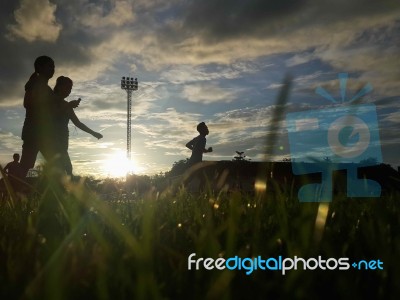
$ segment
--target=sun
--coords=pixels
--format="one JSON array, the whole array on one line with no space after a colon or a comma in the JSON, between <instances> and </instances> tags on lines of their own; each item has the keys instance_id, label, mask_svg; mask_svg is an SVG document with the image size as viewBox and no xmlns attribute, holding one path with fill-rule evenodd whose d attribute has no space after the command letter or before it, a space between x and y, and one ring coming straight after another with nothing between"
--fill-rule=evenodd
<instances>
[{"instance_id":1,"label":"sun","mask_svg":"<svg viewBox=\"0 0 400 300\"><path fill-rule=\"evenodd\" d=\"M104 174L111 177L123 177L127 175L129 173L134 173L137 169L136 164L134 160L130 160L126 157L126 153L122 151L118 151L111 154L107 156L107 157L103 163L102 167L103 171Z\"/></svg>"}]
</instances>

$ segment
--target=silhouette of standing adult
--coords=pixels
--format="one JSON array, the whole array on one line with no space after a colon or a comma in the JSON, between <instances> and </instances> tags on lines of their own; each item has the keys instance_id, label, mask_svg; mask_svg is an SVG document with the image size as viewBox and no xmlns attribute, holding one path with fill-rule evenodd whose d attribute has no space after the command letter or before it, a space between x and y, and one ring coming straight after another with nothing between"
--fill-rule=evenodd
<instances>
[{"instance_id":1,"label":"silhouette of standing adult","mask_svg":"<svg viewBox=\"0 0 400 300\"><path fill-rule=\"evenodd\" d=\"M61 76L57 78L56 84L54 88L55 98L59 106L65 106L66 108L60 116L56 122L57 140L57 144L60 148L56 150L61 154L61 162L67 175L72 176L72 164L68 153L69 135L68 124L70 119L75 126L84 131L99 139L103 137L100 133L94 131L81 122L76 115L72 107L68 107L68 102L64 99L70 95L73 85L73 81L67 77Z\"/></svg>"},{"instance_id":2,"label":"silhouette of standing adult","mask_svg":"<svg viewBox=\"0 0 400 300\"><path fill-rule=\"evenodd\" d=\"M47 56L40 56L35 60L34 65L35 72L31 76L25 86L24 106L26 110L26 114L21 137L23 141L21 163L21 173L22 177L26 177L28 170L34 166L39 150L47 161L57 161L55 138L56 135L54 123L58 116L66 108L57 106L58 102L54 101L54 95L53 91L48 85L49 79L53 77L55 70L55 65L53 59ZM76 107L80 104L76 100L70 102L68 106Z\"/></svg>"}]
</instances>

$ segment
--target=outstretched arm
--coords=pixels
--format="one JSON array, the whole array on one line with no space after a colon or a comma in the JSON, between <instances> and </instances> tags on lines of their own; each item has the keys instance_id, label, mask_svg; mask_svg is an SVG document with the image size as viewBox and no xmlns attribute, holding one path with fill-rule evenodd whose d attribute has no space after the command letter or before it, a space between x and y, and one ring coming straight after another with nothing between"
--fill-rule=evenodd
<instances>
[{"instance_id":1,"label":"outstretched arm","mask_svg":"<svg viewBox=\"0 0 400 300\"><path fill-rule=\"evenodd\" d=\"M103 137L102 134L99 133L92 130L80 121L76 115L73 110L71 110L70 117L71 120L75 126L84 131L99 139Z\"/></svg>"}]
</instances>

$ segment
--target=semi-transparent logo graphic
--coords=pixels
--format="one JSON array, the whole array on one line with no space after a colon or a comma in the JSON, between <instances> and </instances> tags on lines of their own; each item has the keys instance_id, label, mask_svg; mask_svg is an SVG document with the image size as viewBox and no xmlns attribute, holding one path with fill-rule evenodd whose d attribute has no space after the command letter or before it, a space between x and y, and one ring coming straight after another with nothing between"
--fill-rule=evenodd
<instances>
[{"instance_id":1,"label":"semi-transparent logo graphic","mask_svg":"<svg viewBox=\"0 0 400 300\"><path fill-rule=\"evenodd\" d=\"M346 101L346 93L347 73L339 74L341 101L336 101L325 89L318 87L315 92L331 102L333 107L322 109L288 113L286 118L292 164L292 170L294 174L301 175L321 173L321 183L309 183L302 186L298 193L299 201L304 202L332 202L333 188L332 177L335 170L346 170L347 182L347 197L379 197L381 193L381 185L373 180L357 177L358 168L372 166L382 163L382 157L376 108L374 104L354 104L354 102L372 90L372 86L368 83L354 96Z\"/></svg>"}]
</instances>

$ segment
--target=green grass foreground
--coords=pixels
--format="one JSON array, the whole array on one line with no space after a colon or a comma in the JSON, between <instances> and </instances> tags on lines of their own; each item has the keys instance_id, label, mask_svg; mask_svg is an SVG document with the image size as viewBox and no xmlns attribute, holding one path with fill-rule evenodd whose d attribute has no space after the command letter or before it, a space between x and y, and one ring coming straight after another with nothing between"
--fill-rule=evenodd
<instances>
[{"instance_id":1,"label":"green grass foreground","mask_svg":"<svg viewBox=\"0 0 400 300\"><path fill-rule=\"evenodd\" d=\"M356 299L398 299L400 272L400 216L399 195L395 194L376 199L351 199L343 197L335 198L332 203L299 203L292 190L276 186L273 191L250 195L236 191L215 193L207 192L191 194L186 189L179 189L174 193L159 193L154 188L140 195L120 196L111 201L105 200L82 184L66 183L66 190L58 184L49 183L42 192L32 196L20 198L11 193L0 204L0 299L268 299L315 299L319 298ZM264 258L281 256L286 257L349 257L350 261L364 259L379 259L384 262L384 270L313 271L292 270L283 275L278 271L256 270L248 276L245 271L213 270L188 271L187 260L190 253L196 253L196 257L255 257L260 255Z\"/></svg>"}]
</instances>

